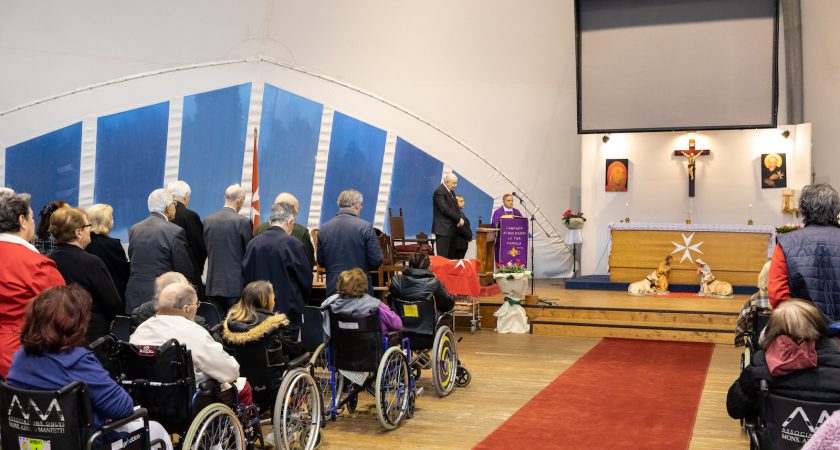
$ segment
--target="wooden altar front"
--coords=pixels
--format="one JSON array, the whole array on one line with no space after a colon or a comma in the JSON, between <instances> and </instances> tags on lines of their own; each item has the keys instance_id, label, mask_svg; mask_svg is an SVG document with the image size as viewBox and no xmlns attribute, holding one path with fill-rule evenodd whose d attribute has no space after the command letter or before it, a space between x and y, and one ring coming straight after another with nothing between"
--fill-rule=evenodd
<instances>
[{"instance_id":1,"label":"wooden altar front","mask_svg":"<svg viewBox=\"0 0 840 450\"><path fill-rule=\"evenodd\" d=\"M498 228L489 228L479 227L476 231L476 240L477 258L481 265L481 271L479 275L480 279L481 285L485 286L493 283L492 275L494 271L494 251L495 241L497 237Z\"/></svg>"},{"instance_id":2,"label":"wooden altar front","mask_svg":"<svg viewBox=\"0 0 840 450\"><path fill-rule=\"evenodd\" d=\"M699 258L708 264L717 278L735 285L755 286L759 272L771 255L775 240L775 228L768 226L676 224L613 223L609 225L611 236L611 246L609 259L610 281L619 282L630 282L639 281L656 269L659 263L668 255L672 255L670 282L674 284L699 284L699 276L696 272L697 267L694 261Z\"/></svg>"}]
</instances>

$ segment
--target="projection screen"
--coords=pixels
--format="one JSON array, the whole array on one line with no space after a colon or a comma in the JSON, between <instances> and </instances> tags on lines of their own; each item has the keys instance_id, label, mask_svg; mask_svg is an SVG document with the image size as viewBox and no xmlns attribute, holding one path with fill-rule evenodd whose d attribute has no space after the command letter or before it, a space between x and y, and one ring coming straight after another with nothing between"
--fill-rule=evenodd
<instances>
[{"instance_id":1,"label":"projection screen","mask_svg":"<svg viewBox=\"0 0 840 450\"><path fill-rule=\"evenodd\" d=\"M578 133L754 128L775 127L777 111L777 71L778 1L772 0L576 0L578 124Z\"/></svg>"}]
</instances>

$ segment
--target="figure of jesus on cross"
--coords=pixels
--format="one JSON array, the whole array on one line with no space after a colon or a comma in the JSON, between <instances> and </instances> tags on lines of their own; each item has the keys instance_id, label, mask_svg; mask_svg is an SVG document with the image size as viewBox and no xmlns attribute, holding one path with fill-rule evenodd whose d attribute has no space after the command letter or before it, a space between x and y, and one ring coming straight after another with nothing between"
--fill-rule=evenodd
<instances>
[{"instance_id":1,"label":"figure of jesus on cross","mask_svg":"<svg viewBox=\"0 0 840 450\"><path fill-rule=\"evenodd\" d=\"M695 148L695 139L689 139L689 150L674 150L674 156L686 156L688 159L688 197L694 197L695 195L696 162L697 157L703 155L710 155L710 149L699 150Z\"/></svg>"}]
</instances>

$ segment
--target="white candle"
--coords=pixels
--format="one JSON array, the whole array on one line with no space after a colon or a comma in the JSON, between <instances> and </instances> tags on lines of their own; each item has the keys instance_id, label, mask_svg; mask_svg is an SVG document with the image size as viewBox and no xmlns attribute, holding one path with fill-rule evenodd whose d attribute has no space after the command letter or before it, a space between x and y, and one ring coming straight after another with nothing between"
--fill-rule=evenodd
<instances>
[{"instance_id":1,"label":"white candle","mask_svg":"<svg viewBox=\"0 0 840 450\"><path fill-rule=\"evenodd\" d=\"M751 212L752 210L752 204L748 204L748 220L752 220Z\"/></svg>"},{"instance_id":2,"label":"white candle","mask_svg":"<svg viewBox=\"0 0 840 450\"><path fill-rule=\"evenodd\" d=\"M629 218L630 216L629 210L630 212L629 202L627 203L625 203L626 211L626 218Z\"/></svg>"}]
</instances>

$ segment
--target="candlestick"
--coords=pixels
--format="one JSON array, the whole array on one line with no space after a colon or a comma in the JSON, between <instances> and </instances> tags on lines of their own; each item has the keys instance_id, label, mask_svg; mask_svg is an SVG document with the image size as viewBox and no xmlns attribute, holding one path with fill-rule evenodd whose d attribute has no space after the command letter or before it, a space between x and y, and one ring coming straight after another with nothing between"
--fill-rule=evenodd
<instances>
[{"instance_id":1,"label":"candlestick","mask_svg":"<svg viewBox=\"0 0 840 450\"><path fill-rule=\"evenodd\" d=\"M753 225L752 215L752 204L748 204L748 218L747 225Z\"/></svg>"},{"instance_id":2,"label":"candlestick","mask_svg":"<svg viewBox=\"0 0 840 450\"><path fill-rule=\"evenodd\" d=\"M625 203L626 211L625 223L630 223L630 207L629 202L627 203Z\"/></svg>"}]
</instances>

